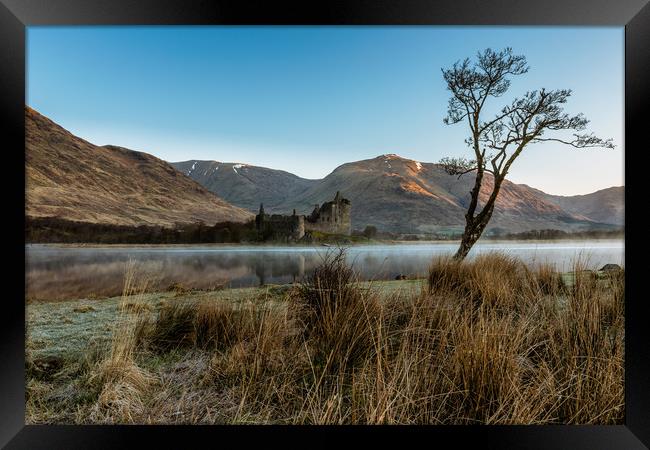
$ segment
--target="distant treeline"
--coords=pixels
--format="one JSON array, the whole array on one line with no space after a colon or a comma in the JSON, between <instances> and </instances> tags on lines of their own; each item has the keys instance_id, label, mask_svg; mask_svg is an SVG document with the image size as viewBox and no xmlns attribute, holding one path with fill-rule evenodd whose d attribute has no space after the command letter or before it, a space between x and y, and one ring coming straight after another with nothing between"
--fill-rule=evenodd
<instances>
[{"instance_id":1,"label":"distant treeline","mask_svg":"<svg viewBox=\"0 0 650 450\"><path fill-rule=\"evenodd\" d=\"M257 232L254 221L244 222L221 222L211 225L201 223L177 225L173 227L168 227L144 225L136 226L101 224L71 221L58 218L31 218L26 221L25 242L34 243L88 243L111 244L179 244L202 243L249 243L265 241L264 237ZM517 233L493 232L484 234L483 239L527 240L591 239L624 238L624 228L612 230L595 230L570 232L554 229L535 230ZM412 241L429 240L457 240L461 238L461 233L401 234L377 231L375 227L366 227L364 231L358 230L353 231L353 241L357 241L359 237L371 239ZM310 241L318 242L327 240L315 235Z\"/></svg>"},{"instance_id":2,"label":"distant treeline","mask_svg":"<svg viewBox=\"0 0 650 450\"><path fill-rule=\"evenodd\" d=\"M577 231L569 232L561 230L553 229L533 230L524 232L514 233L494 234L486 238L490 239L535 240L577 239L595 239L618 238L624 237L624 228L610 230L599 230Z\"/></svg>"},{"instance_id":3,"label":"distant treeline","mask_svg":"<svg viewBox=\"0 0 650 450\"><path fill-rule=\"evenodd\" d=\"M202 223L178 225L174 227L168 227L144 225L136 226L101 224L71 221L58 218L32 218L26 220L26 242L35 243L90 243L113 244L174 244L197 243L230 243L253 242L259 239L253 220L245 223L235 222L221 222L214 225L209 225Z\"/></svg>"},{"instance_id":4,"label":"distant treeline","mask_svg":"<svg viewBox=\"0 0 650 450\"><path fill-rule=\"evenodd\" d=\"M624 237L624 228L619 229L578 231L569 232L561 230L553 229L534 230L515 233L509 233L502 230L490 230L483 235L481 239L488 240L547 240L570 239L596 239L619 238ZM379 240L420 241L445 241L460 240L462 236L462 232L448 232L416 234L402 234L379 231L370 236L360 230L354 230L353 236L360 236L373 237Z\"/></svg>"},{"instance_id":5,"label":"distant treeline","mask_svg":"<svg viewBox=\"0 0 650 450\"><path fill-rule=\"evenodd\" d=\"M394 239L405 241L421 241L419 240L428 241L445 241L460 240L462 236L462 233L426 233L428 234L420 235L408 234L398 235Z\"/></svg>"}]
</instances>

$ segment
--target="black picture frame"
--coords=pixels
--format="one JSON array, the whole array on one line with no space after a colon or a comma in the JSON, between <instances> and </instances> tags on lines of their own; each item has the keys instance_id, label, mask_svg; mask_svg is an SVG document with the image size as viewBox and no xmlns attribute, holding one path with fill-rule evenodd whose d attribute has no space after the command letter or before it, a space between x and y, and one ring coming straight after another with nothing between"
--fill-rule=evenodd
<instances>
[{"instance_id":1,"label":"black picture frame","mask_svg":"<svg viewBox=\"0 0 650 450\"><path fill-rule=\"evenodd\" d=\"M3 199L8 211L2 221L6 229L5 260L17 274L7 274L0 324L0 446L13 449L24 448L127 448L154 445L158 448L191 448L190 441L199 438L218 445L228 438L237 438L239 446L252 437L288 441L289 431L302 433L302 444L346 443L351 431L365 433L364 439L402 444L410 432L430 444L453 443L454 447L471 444L489 448L641 449L650 446L650 328L646 324L648 309L643 287L645 221L642 216L645 209L643 152L648 146L646 136L650 120L650 6L647 0L552 0L539 1L495 0L396 1L370 0L352 2L318 1L295 3L276 1L143 0L136 2L123 0L0 0L0 113L2 128L2 155L4 159ZM408 25L521 25L625 26L625 145L626 203L625 214L626 321L625 424L618 426L527 426L413 427L286 427L150 426L25 426L25 321L24 280L19 273L25 261L24 230L24 182L25 27L35 25L92 25L203 24ZM305 433L318 433L317 440Z\"/></svg>"}]
</instances>

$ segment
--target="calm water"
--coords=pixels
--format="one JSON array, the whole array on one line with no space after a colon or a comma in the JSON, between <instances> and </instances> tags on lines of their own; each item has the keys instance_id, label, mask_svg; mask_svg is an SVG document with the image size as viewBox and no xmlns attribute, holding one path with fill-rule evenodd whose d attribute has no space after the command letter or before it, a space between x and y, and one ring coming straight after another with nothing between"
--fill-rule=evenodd
<instances>
[{"instance_id":1,"label":"calm water","mask_svg":"<svg viewBox=\"0 0 650 450\"><path fill-rule=\"evenodd\" d=\"M278 284L299 281L317 265L331 248L323 247L198 246L150 247L89 247L85 248L61 247L34 244L26 246L27 297L34 299L59 299L119 295L122 289L125 267L128 260L136 260L139 268L151 278L152 288L165 289L175 282L191 288L206 289L222 286L229 287L255 286L268 283ZM569 271L577 257L587 262L589 267L596 269L607 263L624 264L624 247L622 239L601 241L519 242L492 242L476 244L469 257L485 252L498 251L519 257L528 264L553 263L560 270ZM348 249L348 260L364 279L393 279L398 275L423 276L434 255L451 254L457 249L457 243L415 243L390 245L356 246Z\"/></svg>"}]
</instances>

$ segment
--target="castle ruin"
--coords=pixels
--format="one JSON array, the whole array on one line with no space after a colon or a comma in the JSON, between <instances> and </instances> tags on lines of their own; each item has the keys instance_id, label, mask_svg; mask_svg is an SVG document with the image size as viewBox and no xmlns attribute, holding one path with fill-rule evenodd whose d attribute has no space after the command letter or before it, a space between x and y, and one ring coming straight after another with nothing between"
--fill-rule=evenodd
<instances>
[{"instance_id":1,"label":"castle ruin","mask_svg":"<svg viewBox=\"0 0 650 450\"><path fill-rule=\"evenodd\" d=\"M343 197L338 191L333 201L327 202L320 206L317 204L310 215L297 215L294 208L292 215L266 214L262 204L259 212L256 216L256 229L265 239L282 240L301 240L308 232L315 231L330 234L336 234L351 235L351 202Z\"/></svg>"},{"instance_id":2,"label":"castle ruin","mask_svg":"<svg viewBox=\"0 0 650 450\"><path fill-rule=\"evenodd\" d=\"M305 234L305 217L302 215L296 215L295 208L292 215L286 215L272 214L274 215L265 214L263 205L260 205L260 210L255 219L257 231L261 234L264 239L279 240L300 240Z\"/></svg>"}]
</instances>

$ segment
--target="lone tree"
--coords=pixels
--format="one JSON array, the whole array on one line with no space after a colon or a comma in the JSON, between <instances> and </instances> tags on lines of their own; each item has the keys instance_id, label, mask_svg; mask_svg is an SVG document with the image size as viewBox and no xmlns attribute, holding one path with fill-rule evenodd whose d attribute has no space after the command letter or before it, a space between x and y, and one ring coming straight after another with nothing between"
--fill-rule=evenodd
<instances>
[{"instance_id":1,"label":"lone tree","mask_svg":"<svg viewBox=\"0 0 650 450\"><path fill-rule=\"evenodd\" d=\"M449 125L467 121L470 133L465 142L474 152L473 158L444 158L439 162L449 174L460 176L472 172L476 174L469 204L465 217L466 223L460 246L454 258L463 260L486 227L493 213L496 200L503 182L514 161L528 145L541 142L557 142L578 148L595 147L615 148L611 139L604 140L589 133L582 133L589 121L582 114L570 115L563 111L563 105L571 95L571 90L542 90L529 91L521 98L516 98L488 121L482 116L488 99L501 97L508 91L511 77L521 75L529 71L525 56L513 55L511 47L498 52L488 49L478 53L476 61L465 60L456 62L451 68L441 70L451 95L444 123ZM479 209L479 196L486 172L494 178L492 190L483 205Z\"/></svg>"},{"instance_id":2,"label":"lone tree","mask_svg":"<svg viewBox=\"0 0 650 450\"><path fill-rule=\"evenodd\" d=\"M363 232L364 237L368 239L374 238L377 234L377 229L375 226L369 225L367 226L366 226Z\"/></svg>"}]
</instances>

